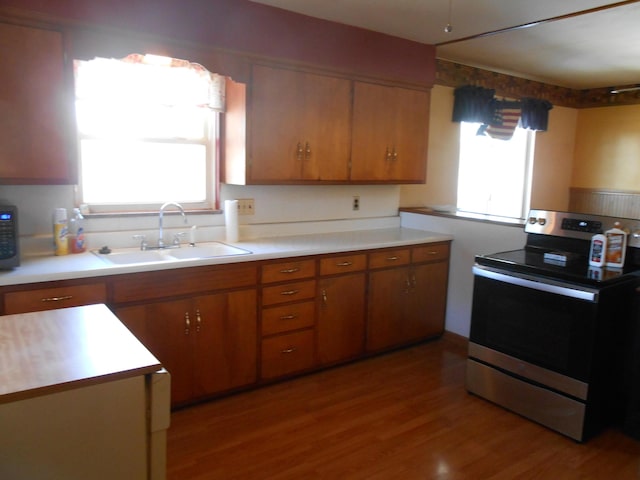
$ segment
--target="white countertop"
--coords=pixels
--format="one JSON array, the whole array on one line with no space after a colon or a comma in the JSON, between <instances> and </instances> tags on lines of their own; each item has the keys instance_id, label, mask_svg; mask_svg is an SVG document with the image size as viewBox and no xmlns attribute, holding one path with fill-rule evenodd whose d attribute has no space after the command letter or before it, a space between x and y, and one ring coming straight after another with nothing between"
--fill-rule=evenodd
<instances>
[{"instance_id":1,"label":"white countertop","mask_svg":"<svg viewBox=\"0 0 640 480\"><path fill-rule=\"evenodd\" d=\"M90 252L60 256L29 256L21 258L21 265L13 270L0 271L0 286L102 276L208 265L224 264L289 257L354 251L452 240L453 236L434 232L404 228L382 228L384 229L363 230L305 235L284 236L242 241L230 244L251 252L250 254L177 261L124 265L111 265Z\"/></svg>"}]
</instances>

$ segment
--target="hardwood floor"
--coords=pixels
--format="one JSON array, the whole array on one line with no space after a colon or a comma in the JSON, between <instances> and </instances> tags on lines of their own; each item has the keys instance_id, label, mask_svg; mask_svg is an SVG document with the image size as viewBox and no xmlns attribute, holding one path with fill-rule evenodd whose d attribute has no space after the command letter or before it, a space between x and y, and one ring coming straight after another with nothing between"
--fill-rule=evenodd
<instances>
[{"instance_id":1,"label":"hardwood floor","mask_svg":"<svg viewBox=\"0 0 640 480\"><path fill-rule=\"evenodd\" d=\"M168 436L168 480L211 479L333 479L402 480L425 479L640 479L640 442L612 428L582 445L466 392L464 382L466 350L460 343L446 338L253 391L240 394L174 412Z\"/></svg>"}]
</instances>

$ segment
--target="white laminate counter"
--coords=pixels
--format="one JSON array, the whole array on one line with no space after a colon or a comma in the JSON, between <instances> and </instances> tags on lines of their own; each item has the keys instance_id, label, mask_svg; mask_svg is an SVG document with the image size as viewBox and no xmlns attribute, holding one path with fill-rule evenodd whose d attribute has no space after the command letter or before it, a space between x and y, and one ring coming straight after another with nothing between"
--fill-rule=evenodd
<instances>
[{"instance_id":1,"label":"white laminate counter","mask_svg":"<svg viewBox=\"0 0 640 480\"><path fill-rule=\"evenodd\" d=\"M34 283L39 282L93 277L149 271L155 271L196 266L234 263L261 260L382 248L453 240L451 235L421 230L405 228L385 228L379 229L317 234L273 237L236 242L232 245L248 250L251 254L200 259L125 265L111 265L102 260L95 254L88 252L57 257L53 255L22 257L20 266L12 270L0 272L0 286Z\"/></svg>"}]
</instances>

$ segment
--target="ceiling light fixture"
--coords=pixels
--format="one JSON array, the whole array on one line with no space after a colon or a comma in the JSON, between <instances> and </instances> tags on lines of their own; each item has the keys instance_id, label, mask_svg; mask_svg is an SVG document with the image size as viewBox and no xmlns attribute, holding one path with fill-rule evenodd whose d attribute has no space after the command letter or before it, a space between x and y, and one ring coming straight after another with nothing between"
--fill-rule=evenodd
<instances>
[{"instance_id":1,"label":"ceiling light fixture","mask_svg":"<svg viewBox=\"0 0 640 480\"><path fill-rule=\"evenodd\" d=\"M448 17L448 21L444 29L444 32L449 33L451 33L453 29L451 22L452 12L452 1L454 0L449 0Z\"/></svg>"}]
</instances>

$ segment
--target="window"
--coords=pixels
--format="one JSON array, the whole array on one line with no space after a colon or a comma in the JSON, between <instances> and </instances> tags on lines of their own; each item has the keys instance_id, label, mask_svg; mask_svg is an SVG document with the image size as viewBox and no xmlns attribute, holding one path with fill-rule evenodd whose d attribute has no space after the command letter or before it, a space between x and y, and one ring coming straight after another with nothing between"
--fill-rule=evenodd
<instances>
[{"instance_id":1,"label":"window","mask_svg":"<svg viewBox=\"0 0 640 480\"><path fill-rule=\"evenodd\" d=\"M166 201L180 202L186 208L214 208L216 204L218 116L222 106L224 79L207 71L203 67L185 61L161 57L131 55L122 60L97 58L92 61L75 61L76 87L76 111L79 141L80 167L79 203L89 204L93 211L134 211L155 208Z\"/></svg>"},{"instance_id":2,"label":"window","mask_svg":"<svg viewBox=\"0 0 640 480\"><path fill-rule=\"evenodd\" d=\"M511 140L502 140L483 135L476 135L481 124L475 123L461 122L457 206L459 210L468 212L515 218L525 218L529 208L530 188L535 132L517 127Z\"/></svg>"}]
</instances>

